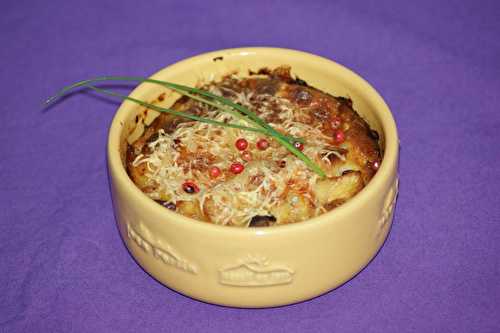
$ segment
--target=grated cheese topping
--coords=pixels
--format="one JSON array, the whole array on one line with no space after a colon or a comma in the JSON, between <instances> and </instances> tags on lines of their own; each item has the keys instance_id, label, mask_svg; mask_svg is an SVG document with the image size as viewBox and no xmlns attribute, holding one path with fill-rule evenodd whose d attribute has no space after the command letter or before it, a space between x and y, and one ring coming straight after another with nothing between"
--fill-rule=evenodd
<instances>
[{"instance_id":1,"label":"grated cheese topping","mask_svg":"<svg viewBox=\"0 0 500 333\"><path fill-rule=\"evenodd\" d=\"M322 180L299 159L271 138L258 133L193 121L180 122L172 131L159 128L155 139L147 143L131 163L131 168L143 168L144 178L139 186L154 200L174 202L180 213L216 224L247 227L254 216L274 216L278 225L301 221L328 211L328 204L343 197L324 199L325 195L318 195L316 187ZM350 145L349 140L339 146L334 143L331 135L327 135L321 122L311 120L309 109L311 105L305 106L295 103L281 90L275 94L259 93L254 89L244 87L245 80L233 75L218 83L211 83L203 88L215 94L225 97L246 107L257 114L279 132L305 140L303 153L320 166L325 171L333 187L346 170L359 171L364 167L354 158L350 158ZM229 122L251 127L252 123L190 99L189 103L202 111L204 117L224 122ZM253 155L251 161L242 160L241 152L234 146L237 138L245 138L249 143L248 151ZM190 179L201 189L196 193L185 193L182 184ZM233 162L241 162L246 167L241 174L235 175L228 170ZM269 141L270 147L263 151L257 149L255 145L258 140L264 138ZM224 172L214 179L209 176L208 169L216 165Z\"/></svg>"}]
</instances>

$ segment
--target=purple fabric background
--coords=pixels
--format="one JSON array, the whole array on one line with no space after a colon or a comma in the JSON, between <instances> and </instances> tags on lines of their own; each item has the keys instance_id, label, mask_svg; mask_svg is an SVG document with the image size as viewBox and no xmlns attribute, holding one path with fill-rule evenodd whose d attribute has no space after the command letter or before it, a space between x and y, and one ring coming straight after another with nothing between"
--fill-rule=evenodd
<instances>
[{"instance_id":1,"label":"purple fabric background","mask_svg":"<svg viewBox=\"0 0 500 333\"><path fill-rule=\"evenodd\" d=\"M152 1L47 1L3 0L0 13L1 96L0 169L0 332L255 332L500 332L500 106L500 1L377 1L363 2L341 1L245 1L196 2ZM146 274L132 259L119 238L112 211L105 160L107 130L118 103L97 99L87 94L74 94L48 111L42 111L40 102L63 86L81 79L107 74L145 76L183 58L211 50L240 46L272 46L294 48L322 55L352 68L375 86L390 105L398 125L401 139L400 190L393 228L384 247L368 267L344 286L310 301L275 309L251 310L226 308L198 302L167 289Z\"/></svg>"}]
</instances>

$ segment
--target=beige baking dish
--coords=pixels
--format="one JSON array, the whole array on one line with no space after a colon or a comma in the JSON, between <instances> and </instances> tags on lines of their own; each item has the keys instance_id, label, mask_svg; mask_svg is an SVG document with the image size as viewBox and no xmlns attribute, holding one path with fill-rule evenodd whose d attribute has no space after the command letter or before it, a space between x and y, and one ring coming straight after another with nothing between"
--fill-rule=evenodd
<instances>
[{"instance_id":1,"label":"beige baking dish","mask_svg":"<svg viewBox=\"0 0 500 333\"><path fill-rule=\"evenodd\" d=\"M241 229L208 224L188 218L170 211L157 204L140 191L128 177L123 164L125 141L135 127L135 116L144 109L131 102L125 101L116 113L109 132L108 159L113 202L117 223L125 244L136 261L152 276L165 285L183 294L206 302L239 307L266 307L284 305L309 299L333 289L347 281L368 264L384 242L391 224L398 188L397 166L398 160L398 137L395 122L387 105L372 86L350 70L330 60L299 51L273 48L240 48L212 52L193 57L162 69L151 77L193 86L201 80L211 80L235 70L244 76L249 69L256 70L263 67L275 67L285 64L290 65L293 73L313 86L337 96L349 96L353 101L354 107L380 135L384 156L378 172L368 185L350 201L328 213L304 222L277 227ZM132 92L132 96L145 100L154 100L166 88L151 84L141 84ZM165 103L172 103L176 96L168 93Z\"/></svg>"}]
</instances>

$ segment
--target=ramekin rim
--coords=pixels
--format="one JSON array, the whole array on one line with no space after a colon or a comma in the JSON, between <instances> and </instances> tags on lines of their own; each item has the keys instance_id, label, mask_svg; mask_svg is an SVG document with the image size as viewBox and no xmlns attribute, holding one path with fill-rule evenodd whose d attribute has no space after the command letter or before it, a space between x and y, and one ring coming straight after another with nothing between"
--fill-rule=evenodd
<instances>
[{"instance_id":1,"label":"ramekin rim","mask_svg":"<svg viewBox=\"0 0 500 333\"><path fill-rule=\"evenodd\" d=\"M248 55L266 52L292 54L307 58L307 61L321 61L326 65L338 67L364 88L364 92L371 101L377 104L376 113L380 113L380 124L384 133L385 141L384 157L376 174L363 189L347 202L331 211L301 222L277 226L258 228L244 228L230 227L208 223L187 217L181 214L169 211L156 203L139 189L129 177L121 161L120 154L120 136L122 127L120 123L124 122L128 113L132 111L127 102L122 103L115 114L110 126L108 138L108 165L112 173L117 176L117 186L122 186L144 204L147 209L156 210L157 215L164 215L165 219L172 223L188 223L183 227L194 228L201 228L208 232L237 233L260 236L278 233L299 232L305 228L310 229L328 223L335 223L334 219L353 212L366 201L370 199L383 184L386 178L391 176L397 164L399 145L397 129L392 113L384 100L371 84L355 72L335 61L310 53L293 49L270 47L238 47L207 52L181 60L165 67L150 76L154 78L161 75L166 71L171 70L197 60L212 59L221 54L229 54ZM143 84L139 84L129 95L134 95L143 89Z\"/></svg>"}]
</instances>

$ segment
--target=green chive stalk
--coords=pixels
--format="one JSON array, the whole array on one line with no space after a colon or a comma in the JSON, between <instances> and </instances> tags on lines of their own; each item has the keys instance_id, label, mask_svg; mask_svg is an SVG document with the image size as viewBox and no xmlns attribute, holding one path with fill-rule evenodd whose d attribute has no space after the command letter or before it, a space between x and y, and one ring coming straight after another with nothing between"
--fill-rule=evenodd
<instances>
[{"instance_id":1,"label":"green chive stalk","mask_svg":"<svg viewBox=\"0 0 500 333\"><path fill-rule=\"evenodd\" d=\"M243 130L257 132L275 139L293 154L300 159L312 170L322 177L327 176L320 167L294 146L294 142L303 142L302 139L290 137L282 134L277 131L252 111L243 106L223 97L211 93L207 91L170 82L138 77L120 77L112 76L110 77L102 77L78 82L64 88L55 95L46 100L46 105L50 104L71 90L80 87L86 87L102 94L134 102L140 105L159 112L168 113L177 116L218 126L237 128ZM209 118L196 116L188 113L176 111L168 108L164 108L138 99L94 86L93 84L105 81L133 81L146 82L158 84L177 92L192 99L214 107L224 112L231 114L237 119L244 120L256 126L252 127L237 124L220 122Z\"/></svg>"}]
</instances>

